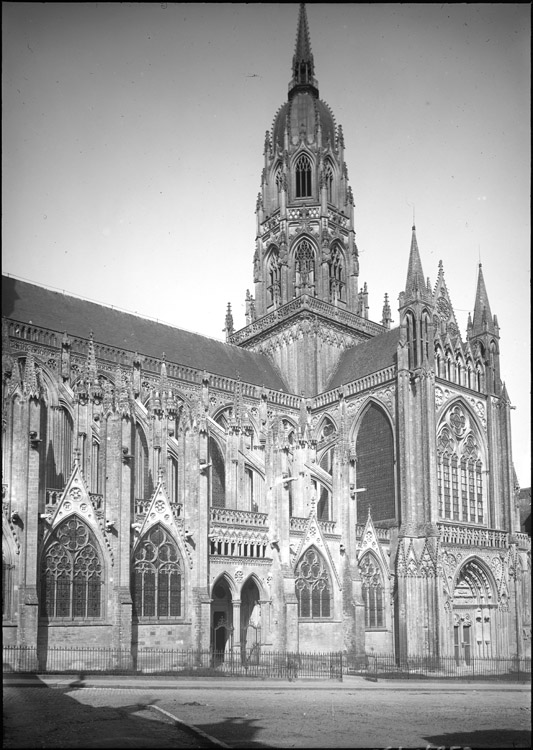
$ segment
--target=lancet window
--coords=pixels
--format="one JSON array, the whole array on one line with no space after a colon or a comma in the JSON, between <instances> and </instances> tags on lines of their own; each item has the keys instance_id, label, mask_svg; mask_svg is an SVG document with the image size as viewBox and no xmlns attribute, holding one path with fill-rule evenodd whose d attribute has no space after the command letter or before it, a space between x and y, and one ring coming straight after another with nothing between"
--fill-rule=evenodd
<instances>
[{"instance_id":1,"label":"lancet window","mask_svg":"<svg viewBox=\"0 0 533 750\"><path fill-rule=\"evenodd\" d=\"M177 503L179 498L178 485L179 472L178 459L173 455L169 453L167 463L167 479L166 484L169 501L173 503Z\"/></svg>"},{"instance_id":2,"label":"lancet window","mask_svg":"<svg viewBox=\"0 0 533 750\"><path fill-rule=\"evenodd\" d=\"M344 270L343 255L337 246L331 251L331 257L328 263L329 273L329 295L330 301L334 304L338 301L345 301L345 274Z\"/></svg>"},{"instance_id":3,"label":"lancet window","mask_svg":"<svg viewBox=\"0 0 533 750\"><path fill-rule=\"evenodd\" d=\"M333 171L330 163L326 162L323 173L324 184L326 191L327 202L333 202Z\"/></svg>"},{"instance_id":4,"label":"lancet window","mask_svg":"<svg viewBox=\"0 0 533 750\"><path fill-rule=\"evenodd\" d=\"M371 553L366 553L361 561L360 566L363 599L365 610L365 629L384 628L384 610L383 606L384 596L383 578L381 568L374 557Z\"/></svg>"},{"instance_id":5,"label":"lancet window","mask_svg":"<svg viewBox=\"0 0 533 750\"><path fill-rule=\"evenodd\" d=\"M296 184L296 198L309 197L312 195L311 163L309 158L305 154L301 154L296 162L295 168Z\"/></svg>"},{"instance_id":6,"label":"lancet window","mask_svg":"<svg viewBox=\"0 0 533 750\"><path fill-rule=\"evenodd\" d=\"M220 448L217 442L214 438L210 437L208 442L209 448L210 478L210 495L212 507L225 507L225 462Z\"/></svg>"},{"instance_id":7,"label":"lancet window","mask_svg":"<svg viewBox=\"0 0 533 750\"><path fill-rule=\"evenodd\" d=\"M281 267L277 250L273 250L270 255L267 266L267 275L268 283L267 287L268 301L269 306L273 305L278 306L281 301Z\"/></svg>"},{"instance_id":8,"label":"lancet window","mask_svg":"<svg viewBox=\"0 0 533 750\"><path fill-rule=\"evenodd\" d=\"M52 533L42 558L41 586L41 616L51 619L77 619L96 618L101 616L101 593L103 578L103 567L96 540L93 533L83 521L76 516L72 516L61 523Z\"/></svg>"},{"instance_id":9,"label":"lancet window","mask_svg":"<svg viewBox=\"0 0 533 750\"><path fill-rule=\"evenodd\" d=\"M163 619L181 617L182 611L182 575L181 558L176 543L162 525L157 524L141 539L134 552L132 583L132 592L134 616L139 619L146 618Z\"/></svg>"},{"instance_id":10,"label":"lancet window","mask_svg":"<svg viewBox=\"0 0 533 750\"><path fill-rule=\"evenodd\" d=\"M408 357L408 365L410 369L416 367L418 363L418 353L415 318L412 313L408 312L406 315L407 335Z\"/></svg>"},{"instance_id":11,"label":"lancet window","mask_svg":"<svg viewBox=\"0 0 533 750\"><path fill-rule=\"evenodd\" d=\"M394 440L390 423L382 408L372 402L363 415L357 435L356 444L356 454L357 458L356 471L357 488L365 490L358 496L357 515L358 523L365 524L370 509L373 521L394 519L396 515L394 461Z\"/></svg>"},{"instance_id":12,"label":"lancet window","mask_svg":"<svg viewBox=\"0 0 533 750\"><path fill-rule=\"evenodd\" d=\"M331 501L331 494L327 487L321 483L317 483L317 507L316 512L318 520L331 520L332 516ZM320 467L329 474L332 475L333 469L333 458L334 454L333 447L325 452L320 461Z\"/></svg>"},{"instance_id":13,"label":"lancet window","mask_svg":"<svg viewBox=\"0 0 533 750\"><path fill-rule=\"evenodd\" d=\"M54 406L47 413L48 419L45 462L45 485L47 489L63 489L72 470L73 452L73 420L67 409L63 406Z\"/></svg>"},{"instance_id":14,"label":"lancet window","mask_svg":"<svg viewBox=\"0 0 533 750\"><path fill-rule=\"evenodd\" d=\"M3 538L2 543L3 547L2 552L2 610L3 620L10 621L13 613L14 567L11 556L7 551L7 544Z\"/></svg>"},{"instance_id":15,"label":"lancet window","mask_svg":"<svg viewBox=\"0 0 533 750\"><path fill-rule=\"evenodd\" d=\"M149 469L149 458L148 445L143 431L139 424L137 424L135 434L135 454L134 458L135 484L135 498L143 500L150 498L153 489L152 484L152 480Z\"/></svg>"},{"instance_id":16,"label":"lancet window","mask_svg":"<svg viewBox=\"0 0 533 750\"><path fill-rule=\"evenodd\" d=\"M485 522L484 509L483 454L474 427L468 415L461 406L457 405L451 408L442 420L437 439L437 469L439 514L441 518L463 522L480 524Z\"/></svg>"},{"instance_id":17,"label":"lancet window","mask_svg":"<svg viewBox=\"0 0 533 750\"><path fill-rule=\"evenodd\" d=\"M297 566L295 587L298 604L298 617L306 619L312 619L329 618L331 611L331 586L329 576L323 558L315 547L310 547L305 553Z\"/></svg>"}]
</instances>

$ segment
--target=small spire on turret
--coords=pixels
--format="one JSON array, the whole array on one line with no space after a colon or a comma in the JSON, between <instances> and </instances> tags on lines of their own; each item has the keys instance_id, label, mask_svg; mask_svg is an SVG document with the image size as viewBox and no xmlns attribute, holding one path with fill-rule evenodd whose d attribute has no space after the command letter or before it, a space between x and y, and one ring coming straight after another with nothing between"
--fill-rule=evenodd
<instances>
[{"instance_id":1,"label":"small spire on turret","mask_svg":"<svg viewBox=\"0 0 533 750\"><path fill-rule=\"evenodd\" d=\"M226 335L226 341L228 341L230 336L234 333L234 326L232 313L231 309L231 305L228 301L226 314L225 319L225 326L223 331Z\"/></svg>"},{"instance_id":2,"label":"small spire on turret","mask_svg":"<svg viewBox=\"0 0 533 750\"><path fill-rule=\"evenodd\" d=\"M389 294L385 293L384 303L382 313L382 319L381 323L385 328L390 329L392 318L391 308L389 302L388 295Z\"/></svg>"}]
</instances>

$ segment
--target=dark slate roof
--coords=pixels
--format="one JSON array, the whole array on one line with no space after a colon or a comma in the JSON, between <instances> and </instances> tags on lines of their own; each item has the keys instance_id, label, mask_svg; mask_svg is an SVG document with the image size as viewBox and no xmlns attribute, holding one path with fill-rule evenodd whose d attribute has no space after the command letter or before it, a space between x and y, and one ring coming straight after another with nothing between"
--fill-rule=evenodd
<instances>
[{"instance_id":1,"label":"dark slate roof","mask_svg":"<svg viewBox=\"0 0 533 750\"><path fill-rule=\"evenodd\" d=\"M330 390L381 370L385 368L396 364L396 355L400 332L399 327L378 335L367 341L358 344L346 350L341 356L337 368L332 375L326 389Z\"/></svg>"},{"instance_id":2,"label":"dark slate roof","mask_svg":"<svg viewBox=\"0 0 533 750\"><path fill-rule=\"evenodd\" d=\"M235 379L239 377L245 382L281 391L287 391L287 387L277 370L265 355L248 351L236 346L99 304L57 292L10 277L2 276L2 316L26 324L31 322L36 326L52 330L62 335L66 331L70 336L88 339L92 330L95 342L155 358L161 358L164 352L167 361L184 366Z\"/></svg>"}]
</instances>

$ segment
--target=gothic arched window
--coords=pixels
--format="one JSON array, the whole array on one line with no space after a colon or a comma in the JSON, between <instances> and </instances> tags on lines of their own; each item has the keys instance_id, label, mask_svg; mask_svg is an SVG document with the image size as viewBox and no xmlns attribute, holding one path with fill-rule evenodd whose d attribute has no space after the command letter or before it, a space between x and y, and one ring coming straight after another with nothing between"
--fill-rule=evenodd
<instances>
[{"instance_id":1,"label":"gothic arched window","mask_svg":"<svg viewBox=\"0 0 533 750\"><path fill-rule=\"evenodd\" d=\"M298 246L295 255L295 291L297 295L307 293L313 294L315 285L315 255L312 245L306 240L302 240Z\"/></svg>"},{"instance_id":2,"label":"gothic arched window","mask_svg":"<svg viewBox=\"0 0 533 750\"><path fill-rule=\"evenodd\" d=\"M279 261L279 257L277 249L273 249L268 260L267 267L267 277L268 283L267 287L268 299L267 305L279 305L281 301L281 267Z\"/></svg>"},{"instance_id":3,"label":"gothic arched window","mask_svg":"<svg viewBox=\"0 0 533 750\"><path fill-rule=\"evenodd\" d=\"M369 509L374 521L396 518L395 503L394 445L392 430L390 423L383 410L372 402L364 414L358 431L356 443L357 469L356 479L358 488L364 488L365 492L358 495L358 506L357 515L358 523L366 523Z\"/></svg>"},{"instance_id":4,"label":"gothic arched window","mask_svg":"<svg viewBox=\"0 0 533 750\"><path fill-rule=\"evenodd\" d=\"M167 479L166 484L169 501L172 503L176 503L179 501L178 482L179 473L178 460L175 456L169 454L167 464Z\"/></svg>"},{"instance_id":5,"label":"gothic arched window","mask_svg":"<svg viewBox=\"0 0 533 750\"><path fill-rule=\"evenodd\" d=\"M157 524L149 530L136 547L133 562L132 588L133 610L136 618L151 618L160 619L181 617L182 611L182 576L181 559L176 544L169 534L161 525Z\"/></svg>"},{"instance_id":6,"label":"gothic arched window","mask_svg":"<svg viewBox=\"0 0 533 750\"><path fill-rule=\"evenodd\" d=\"M317 549L312 547L307 550L297 566L295 586L298 603L298 617L303 618L317 619L330 617L331 603L331 585L324 561Z\"/></svg>"},{"instance_id":7,"label":"gothic arched window","mask_svg":"<svg viewBox=\"0 0 533 750\"><path fill-rule=\"evenodd\" d=\"M298 198L312 196L311 164L310 160L305 154L301 154L297 161L295 166L296 182L296 197Z\"/></svg>"},{"instance_id":8,"label":"gothic arched window","mask_svg":"<svg viewBox=\"0 0 533 750\"><path fill-rule=\"evenodd\" d=\"M328 263L329 273L329 296L330 302L334 303L338 301L343 301L345 297L345 276L344 271L343 256L338 247L335 247L331 253L331 257Z\"/></svg>"},{"instance_id":9,"label":"gothic arched window","mask_svg":"<svg viewBox=\"0 0 533 750\"><path fill-rule=\"evenodd\" d=\"M411 312L407 312L406 316L407 334L408 358L408 367L412 369L417 366L418 360L417 342L415 318Z\"/></svg>"},{"instance_id":10,"label":"gothic arched window","mask_svg":"<svg viewBox=\"0 0 533 750\"><path fill-rule=\"evenodd\" d=\"M327 202L333 202L333 171L330 163L326 162L323 173L324 185L326 189Z\"/></svg>"},{"instance_id":11,"label":"gothic arched window","mask_svg":"<svg viewBox=\"0 0 533 750\"><path fill-rule=\"evenodd\" d=\"M3 620L7 621L11 620L13 615L14 571L14 565L12 561L12 557L7 550L8 545L3 537L2 542L2 610Z\"/></svg>"},{"instance_id":12,"label":"gothic arched window","mask_svg":"<svg viewBox=\"0 0 533 750\"><path fill-rule=\"evenodd\" d=\"M135 498L144 500L150 498L152 490L152 486L149 468L149 458L148 445L143 431L139 424L137 424L135 434L135 455L134 459L135 483Z\"/></svg>"},{"instance_id":13,"label":"gothic arched window","mask_svg":"<svg viewBox=\"0 0 533 750\"><path fill-rule=\"evenodd\" d=\"M73 420L68 410L62 406L55 406L46 412L48 418L45 460L45 488L50 489L63 489L72 470L73 454Z\"/></svg>"},{"instance_id":14,"label":"gothic arched window","mask_svg":"<svg viewBox=\"0 0 533 750\"><path fill-rule=\"evenodd\" d=\"M103 569L97 543L93 533L83 521L76 516L72 516L61 523L52 533L43 555L41 578L41 615L50 619L83 619L101 616L101 590L103 579Z\"/></svg>"},{"instance_id":15,"label":"gothic arched window","mask_svg":"<svg viewBox=\"0 0 533 750\"><path fill-rule=\"evenodd\" d=\"M225 507L225 462L220 448L217 442L214 438L210 437L208 441L209 451L209 462L211 463L210 474L210 495L212 507Z\"/></svg>"},{"instance_id":16,"label":"gothic arched window","mask_svg":"<svg viewBox=\"0 0 533 750\"><path fill-rule=\"evenodd\" d=\"M470 418L460 405L454 405L444 416L438 431L437 444L437 473L439 514L441 518L468 523L484 523L484 496L482 452Z\"/></svg>"},{"instance_id":17,"label":"gothic arched window","mask_svg":"<svg viewBox=\"0 0 533 750\"><path fill-rule=\"evenodd\" d=\"M379 565L372 554L368 553L364 555L360 565L363 598L365 609L365 628L368 629L384 627L383 593L383 576Z\"/></svg>"},{"instance_id":18,"label":"gothic arched window","mask_svg":"<svg viewBox=\"0 0 533 750\"><path fill-rule=\"evenodd\" d=\"M320 520L327 521L332 519L331 494L327 487L321 483L318 483L317 488L317 493L318 493L316 514L319 521ZM320 461L320 467L331 476L333 472L333 460L334 452L333 448L331 448L325 452Z\"/></svg>"}]
</instances>

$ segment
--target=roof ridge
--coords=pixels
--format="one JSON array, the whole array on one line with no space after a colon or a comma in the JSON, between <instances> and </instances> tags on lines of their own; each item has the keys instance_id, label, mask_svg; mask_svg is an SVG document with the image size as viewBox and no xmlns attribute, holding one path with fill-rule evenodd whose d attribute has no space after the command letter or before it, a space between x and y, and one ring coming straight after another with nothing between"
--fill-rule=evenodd
<instances>
[{"instance_id":1,"label":"roof ridge","mask_svg":"<svg viewBox=\"0 0 533 750\"><path fill-rule=\"evenodd\" d=\"M158 318L129 310L119 306L85 297L50 285L39 283L11 273L3 272L2 278L10 278L59 294L93 304L142 319L160 324L195 335L204 337L219 343L228 343L222 340L200 332L191 330Z\"/></svg>"}]
</instances>

